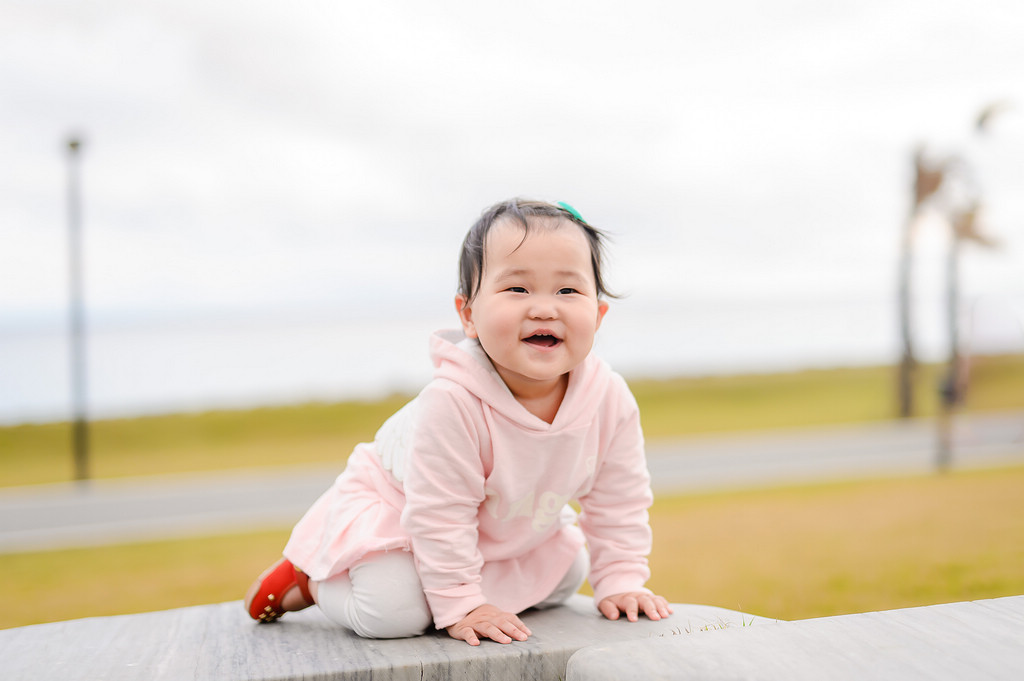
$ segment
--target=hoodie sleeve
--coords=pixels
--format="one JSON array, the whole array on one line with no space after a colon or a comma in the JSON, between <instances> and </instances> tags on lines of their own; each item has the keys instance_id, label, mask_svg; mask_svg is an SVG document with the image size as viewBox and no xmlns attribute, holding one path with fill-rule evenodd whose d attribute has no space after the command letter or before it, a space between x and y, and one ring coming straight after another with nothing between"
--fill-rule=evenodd
<instances>
[{"instance_id":1,"label":"hoodie sleeve","mask_svg":"<svg viewBox=\"0 0 1024 681\"><path fill-rule=\"evenodd\" d=\"M579 523L587 539L591 554L591 571L589 580L593 588L595 604L608 596L629 591L647 591L644 585L650 576L647 558L651 550L652 540L648 511L653 499L644 452L644 446L638 407L623 380L619 379L617 388L609 398L616 405L613 430L607 440L608 444L599 460L593 487L579 499L581 510Z\"/></svg>"},{"instance_id":2,"label":"hoodie sleeve","mask_svg":"<svg viewBox=\"0 0 1024 681\"><path fill-rule=\"evenodd\" d=\"M402 527L409 533L423 588L437 628L441 629L457 622L472 610L486 602L481 587L482 556L478 548L478 511L484 500L485 471L481 451L481 429L475 419L469 395L461 396L435 382L420 394L421 405L417 417L404 484L406 503L401 519Z\"/></svg>"}]
</instances>

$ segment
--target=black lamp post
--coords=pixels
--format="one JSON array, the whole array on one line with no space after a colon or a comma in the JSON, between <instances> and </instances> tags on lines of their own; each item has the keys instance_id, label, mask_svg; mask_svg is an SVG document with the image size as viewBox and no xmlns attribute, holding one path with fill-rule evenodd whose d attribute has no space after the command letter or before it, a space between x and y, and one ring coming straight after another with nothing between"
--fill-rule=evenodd
<instances>
[{"instance_id":1,"label":"black lamp post","mask_svg":"<svg viewBox=\"0 0 1024 681\"><path fill-rule=\"evenodd\" d=\"M68 157L68 195L69 255L69 287L70 301L69 312L71 381L73 412L72 441L74 461L74 476L77 481L89 479L89 446L87 413L86 366L82 254L81 203L79 157L82 144L78 137L72 137L67 141Z\"/></svg>"}]
</instances>

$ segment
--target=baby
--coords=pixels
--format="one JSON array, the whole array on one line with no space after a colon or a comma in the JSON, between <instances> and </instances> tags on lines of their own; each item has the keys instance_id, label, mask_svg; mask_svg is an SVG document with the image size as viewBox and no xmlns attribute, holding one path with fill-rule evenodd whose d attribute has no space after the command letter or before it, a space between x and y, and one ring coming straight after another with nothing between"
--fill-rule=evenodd
<instances>
[{"instance_id":1,"label":"baby","mask_svg":"<svg viewBox=\"0 0 1024 681\"><path fill-rule=\"evenodd\" d=\"M415 637L433 625L474 646L484 637L501 643L526 640L531 632L517 615L526 609L556 606L575 594L588 575L599 611L608 619L660 619L671 614L667 601L646 589L651 538L647 510L652 500L637 406L624 380L590 352L608 305L602 270L603 235L568 205L513 199L488 208L467 234L461 251L459 291L454 300L462 331L441 331L430 339L434 378L417 397L386 421L371 444L358 444L339 478L296 525L280 559L256 580L245 599L251 617L265 622L316 603L331 620L367 638ZM575 500L581 510L578 515L568 503Z\"/></svg>"}]
</instances>

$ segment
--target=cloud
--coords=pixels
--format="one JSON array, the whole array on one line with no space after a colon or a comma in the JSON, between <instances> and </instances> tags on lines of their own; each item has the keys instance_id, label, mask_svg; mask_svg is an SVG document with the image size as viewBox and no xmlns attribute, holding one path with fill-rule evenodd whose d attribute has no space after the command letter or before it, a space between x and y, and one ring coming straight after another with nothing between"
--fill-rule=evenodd
<instances>
[{"instance_id":1,"label":"cloud","mask_svg":"<svg viewBox=\"0 0 1024 681\"><path fill-rule=\"evenodd\" d=\"M9 153L0 168L0 228L5 240L21 244L19 255L1 254L0 309L60 308L64 295L59 273L65 179L61 143L72 129L84 131L83 170L91 303L102 308L185 306L204 300L224 305L337 297L357 286L399 297L419 280L439 281L440 269L425 263L454 249L481 207L516 193L570 201L625 241L623 268L638 275L637 294L672 287L697 293L715 267L736 296L749 288L799 296L806 289L840 290L889 266L905 207L909 152L920 139L960 142L978 108L994 94L1021 97L1021 15L991 0L966 9L953 2L780 3L550 3L528 2L513 9L472 2L292 3L217 3L183 2L6 2L0 37L0 91L10 94L0 112L0 142ZM1020 214L1000 190L992 212L1008 225ZM646 268L670 253L687 267ZM394 255L403 248L415 254L407 263Z\"/></svg>"}]
</instances>

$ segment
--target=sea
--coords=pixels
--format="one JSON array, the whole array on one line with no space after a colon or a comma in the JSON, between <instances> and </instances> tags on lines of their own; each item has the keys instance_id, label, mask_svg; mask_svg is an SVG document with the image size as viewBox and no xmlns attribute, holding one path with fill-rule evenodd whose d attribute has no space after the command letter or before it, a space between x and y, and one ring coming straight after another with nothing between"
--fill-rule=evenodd
<instances>
[{"instance_id":1,"label":"sea","mask_svg":"<svg viewBox=\"0 0 1024 681\"><path fill-rule=\"evenodd\" d=\"M413 394L430 379L432 368L427 352L430 332L458 325L456 316L401 309L364 314L342 314L328 309L297 313L271 310L197 315L124 315L86 320L85 415L91 419L372 398L398 393ZM825 300L677 302L642 307L617 300L599 332L595 350L628 379L754 373L895 363L901 353L895 300L864 298ZM0 325L0 425L69 420L74 414L68 325L59 319ZM1024 352L1024 298L974 300L961 314L961 340L968 355ZM941 305L915 307L915 343L920 360L939 361L948 355L949 336Z\"/></svg>"}]
</instances>

